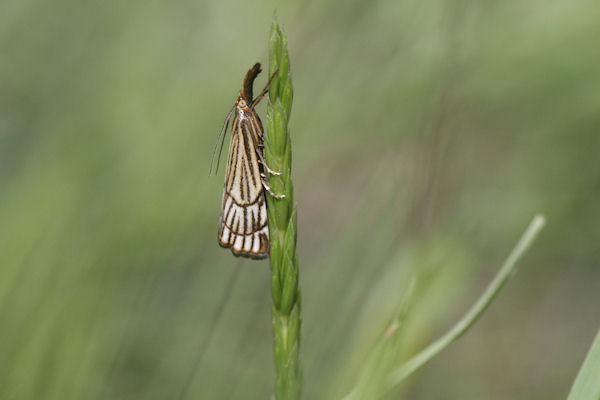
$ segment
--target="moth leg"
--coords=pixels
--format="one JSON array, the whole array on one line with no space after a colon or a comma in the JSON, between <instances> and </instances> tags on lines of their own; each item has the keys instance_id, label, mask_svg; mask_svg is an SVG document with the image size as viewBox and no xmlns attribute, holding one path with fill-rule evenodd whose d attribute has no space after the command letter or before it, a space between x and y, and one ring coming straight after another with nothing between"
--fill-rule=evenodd
<instances>
[{"instance_id":1,"label":"moth leg","mask_svg":"<svg viewBox=\"0 0 600 400\"><path fill-rule=\"evenodd\" d=\"M278 172L271 169L267 164L263 156L262 152L261 152L257 150L257 153L259 157L259 162L265 167L266 171L272 175L274 175L278 176L282 175L282 172Z\"/></svg>"},{"instance_id":2,"label":"moth leg","mask_svg":"<svg viewBox=\"0 0 600 400\"><path fill-rule=\"evenodd\" d=\"M272 196L277 199L281 199L286 197L285 194L278 195L274 193L270 187L264 180L265 179L261 179L262 184L264 187L269 193ZM263 176L264 178L264 175Z\"/></svg>"}]
</instances>

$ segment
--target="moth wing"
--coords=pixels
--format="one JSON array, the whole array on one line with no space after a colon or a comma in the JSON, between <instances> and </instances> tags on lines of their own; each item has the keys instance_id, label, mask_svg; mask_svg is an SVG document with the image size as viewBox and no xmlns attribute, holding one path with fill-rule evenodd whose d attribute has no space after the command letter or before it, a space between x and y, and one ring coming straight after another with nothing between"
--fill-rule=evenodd
<instances>
[{"instance_id":1,"label":"moth wing","mask_svg":"<svg viewBox=\"0 0 600 400\"><path fill-rule=\"evenodd\" d=\"M266 204L261 177L261 169L257 154L257 147L263 132L258 130L259 125L253 118L257 115L251 112L243 114L243 118L239 118L238 114L233 118L231 141L227 164L218 236L219 244L223 247L230 247L234 255L261 258L267 257L269 248Z\"/></svg>"}]
</instances>

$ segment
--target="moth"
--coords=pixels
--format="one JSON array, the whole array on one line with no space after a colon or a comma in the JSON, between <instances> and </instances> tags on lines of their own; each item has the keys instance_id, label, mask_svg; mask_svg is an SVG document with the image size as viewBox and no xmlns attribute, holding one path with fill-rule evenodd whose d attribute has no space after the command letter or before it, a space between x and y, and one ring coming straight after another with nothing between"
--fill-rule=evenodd
<instances>
[{"instance_id":1,"label":"moth","mask_svg":"<svg viewBox=\"0 0 600 400\"><path fill-rule=\"evenodd\" d=\"M228 113L219 134L213 155L213 160L220 141L220 148L217 160L217 170L224 139L224 134L227 130L229 122L232 122L231 139L226 168L218 235L219 246L231 249L234 255L255 258L266 258L269 252L269 237L267 221L267 209L265 197L265 190L278 199L286 196L274 194L265 180L265 172L275 175L282 175L268 167L263 155L263 127L255 107L267 92L270 84L277 71L270 78L258 97L253 98L253 84L261 69L260 63L256 63L247 73L235 103Z\"/></svg>"}]
</instances>

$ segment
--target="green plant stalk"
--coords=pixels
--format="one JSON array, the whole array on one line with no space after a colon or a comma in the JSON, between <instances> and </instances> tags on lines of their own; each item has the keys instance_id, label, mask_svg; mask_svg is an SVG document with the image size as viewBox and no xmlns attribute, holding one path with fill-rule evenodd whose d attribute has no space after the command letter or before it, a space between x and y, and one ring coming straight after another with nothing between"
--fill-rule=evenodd
<instances>
[{"instance_id":1,"label":"green plant stalk","mask_svg":"<svg viewBox=\"0 0 600 400\"><path fill-rule=\"evenodd\" d=\"M487 308L499 292L510 276L514 273L517 262L533 242L536 237L545 224L545 218L541 215L536 215L525 232L495 277L478 300L471 308L448 332L388 375L387 384L388 391L390 390L415 371L434 357L442 350L461 336L471 327Z\"/></svg>"},{"instance_id":2,"label":"green plant stalk","mask_svg":"<svg viewBox=\"0 0 600 400\"><path fill-rule=\"evenodd\" d=\"M293 187L291 177L291 143L288 127L293 95L286 38L280 29L276 19L274 19L270 33L269 58L269 76L275 75L269 87L269 98L267 114L267 127L264 139L264 151L265 159L270 168L281 173L281 175L267 174L267 181L273 193L286 196L280 199L267 194L268 222L269 229L272 302L272 318L274 338L274 357L276 373L276 399L281 400L294 400L300 398L302 378L302 372L300 362L301 320L300 316L301 308L298 262L295 252L297 232L297 212L293 200Z\"/></svg>"}]
</instances>

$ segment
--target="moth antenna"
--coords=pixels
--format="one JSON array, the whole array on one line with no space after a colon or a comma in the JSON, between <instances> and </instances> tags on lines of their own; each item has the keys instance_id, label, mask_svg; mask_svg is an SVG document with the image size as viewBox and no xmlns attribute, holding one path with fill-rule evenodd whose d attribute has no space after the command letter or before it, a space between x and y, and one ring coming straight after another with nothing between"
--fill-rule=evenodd
<instances>
[{"instance_id":1,"label":"moth antenna","mask_svg":"<svg viewBox=\"0 0 600 400\"><path fill-rule=\"evenodd\" d=\"M216 166L215 170L215 174L217 173L224 142L226 130L231 119L232 114L235 108L235 104L228 113L220 131L213 151L209 173L209 177L212 173L214 158L218 146L219 149ZM220 141L220 146L218 145Z\"/></svg>"}]
</instances>

